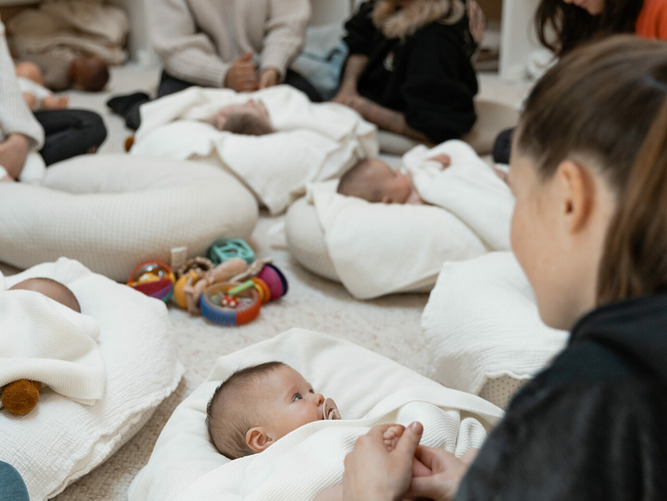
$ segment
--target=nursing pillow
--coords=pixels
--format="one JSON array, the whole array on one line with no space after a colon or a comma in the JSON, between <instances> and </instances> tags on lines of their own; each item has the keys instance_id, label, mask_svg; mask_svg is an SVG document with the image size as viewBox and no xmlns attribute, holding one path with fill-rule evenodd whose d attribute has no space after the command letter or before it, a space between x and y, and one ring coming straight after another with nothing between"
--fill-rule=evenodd
<instances>
[{"instance_id":1,"label":"nursing pillow","mask_svg":"<svg viewBox=\"0 0 667 501\"><path fill-rule=\"evenodd\" d=\"M448 262L444 264L422 316L422 327L429 351L433 356L433 371L429 376L444 385L479 395L504 408L517 390L537 372L546 366L565 345L569 334L545 326L539 316L532 288L512 252L496 252L466 262Z\"/></svg>"},{"instance_id":2,"label":"nursing pillow","mask_svg":"<svg viewBox=\"0 0 667 501\"><path fill-rule=\"evenodd\" d=\"M481 156L491 154L496 135L503 130L517 125L520 113L513 107L486 99L476 99L474 103L477 115L477 119L471 130L461 139L468 144ZM378 131L379 150L386 154L401 155L422 143L404 136L385 131Z\"/></svg>"},{"instance_id":3,"label":"nursing pillow","mask_svg":"<svg viewBox=\"0 0 667 501\"><path fill-rule=\"evenodd\" d=\"M171 263L172 249L182 248L187 256L201 255L218 238L248 238L258 219L258 210L252 194L232 176L215 168L187 161L123 155L84 155L50 166L40 184L0 183L0 260L19 268L25 268L64 256L78 260L93 271L119 281L126 281L134 268L143 261L156 260Z\"/></svg>"},{"instance_id":4,"label":"nursing pillow","mask_svg":"<svg viewBox=\"0 0 667 501\"><path fill-rule=\"evenodd\" d=\"M292 329L272 339L219 358L206 381L177 407L158 438L150 460L134 479L127 494L130 501L211 500L311 499L322 490L341 482L345 454L351 450L357 437L365 433L375 424L397 422L405 425L419 419L426 429L421 443L445 448L459 456L471 448L481 446L490 428L503 416L501 409L478 397L446 388L384 357L346 341L303 329ZM335 400L342 415L342 420L309 423L283 437L262 453L231 461L217 452L209 440L205 422L207 404L216 387L238 369L272 360L281 360L301 372L317 391Z\"/></svg>"},{"instance_id":5,"label":"nursing pillow","mask_svg":"<svg viewBox=\"0 0 667 501\"><path fill-rule=\"evenodd\" d=\"M146 423L159 403L172 393L183 375L183 369L177 361L171 339L171 324L166 306L161 302L91 271L76 261L63 258L56 262L41 264L16 275L5 278L7 288L29 277L48 277L66 284L78 298L83 315L70 312L98 325L95 343L103 361L103 393L90 394L91 401L75 400L76 394L65 396L57 381L65 388L68 377L65 373L65 362L58 371L53 349L41 354L41 368L38 359L26 359L26 370L56 370L58 378L51 380L52 387L43 385L37 407L25 416L14 416L0 409L0 460L10 463L19 471L27 486L32 501L40 501L56 496L69 485L108 459ZM6 291L1 287L0 296L14 294L38 294L21 291ZM80 361L83 355L72 348L69 358ZM5 330L0 336L20 336L22 332ZM17 358L4 360L14 362L14 370L20 371Z\"/></svg>"}]
</instances>

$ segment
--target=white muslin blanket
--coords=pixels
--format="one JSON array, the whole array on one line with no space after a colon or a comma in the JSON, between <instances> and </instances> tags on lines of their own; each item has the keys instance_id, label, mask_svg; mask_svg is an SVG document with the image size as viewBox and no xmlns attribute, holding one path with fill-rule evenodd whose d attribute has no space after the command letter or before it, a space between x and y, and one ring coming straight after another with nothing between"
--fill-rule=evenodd
<instances>
[{"instance_id":1,"label":"white muslin blanket","mask_svg":"<svg viewBox=\"0 0 667 501\"><path fill-rule=\"evenodd\" d=\"M131 150L133 154L202 160L228 169L251 188L259 200L273 215L284 211L294 198L303 194L306 183L338 177L361 158L378 155L376 128L345 107L331 103L313 104L301 92L288 86L283 85L251 93L240 94L228 89L208 89L193 87L146 104L141 107L142 121ZM261 101L269 112L273 126L278 132L262 136L246 136L220 131L200 120L209 118L224 106L245 103L250 99Z\"/></svg>"},{"instance_id":2,"label":"white muslin blanket","mask_svg":"<svg viewBox=\"0 0 667 501\"><path fill-rule=\"evenodd\" d=\"M100 328L97 321L90 316L76 312L38 292L22 290L5 291L4 280L0 272L0 387L21 379L39 381L61 395L81 403L91 405L104 396L105 386L105 367L98 344Z\"/></svg>"},{"instance_id":3,"label":"white muslin blanket","mask_svg":"<svg viewBox=\"0 0 667 501\"><path fill-rule=\"evenodd\" d=\"M131 484L129 501L204 500L282 500L313 499L319 492L341 482L345 455L352 450L356 439L376 424L397 422L406 425L417 419L424 424L423 444L444 448L460 456L471 448L481 446L489 430L502 416L501 409L478 397L446 388L392 361L351 343L329 336L300 329L293 329L275 338L220 358L207 381L203 384L176 409L159 438L150 461ZM231 461L217 453L209 441L205 424L206 405L217 385L237 369L270 360L281 360L300 371L317 391L335 399L342 415L342 420L310 423L288 434L262 453Z\"/></svg>"},{"instance_id":4,"label":"white muslin blanket","mask_svg":"<svg viewBox=\"0 0 667 501\"><path fill-rule=\"evenodd\" d=\"M509 250L509 228L514 199L508 187L478 155L464 141L452 140L430 149L419 145L403 156L403 163L412 175L415 186L420 195L429 205L400 205L372 204L360 199L336 194L334 183L313 183L308 186L309 197L313 201L324 236L328 251L337 273L347 290L357 298L366 299L414 288L417 284L434 283L443 262L470 259L493 250ZM447 168L429 158L444 152L451 157L451 166Z\"/></svg>"},{"instance_id":5,"label":"white muslin blanket","mask_svg":"<svg viewBox=\"0 0 667 501\"><path fill-rule=\"evenodd\" d=\"M434 379L450 387L478 394L487 381L507 375L516 381L525 382L545 366L565 345L569 333L547 327L540 319L533 291L525 275L511 252L494 252L470 261L445 263L422 316L422 326L429 350L433 355Z\"/></svg>"}]
</instances>

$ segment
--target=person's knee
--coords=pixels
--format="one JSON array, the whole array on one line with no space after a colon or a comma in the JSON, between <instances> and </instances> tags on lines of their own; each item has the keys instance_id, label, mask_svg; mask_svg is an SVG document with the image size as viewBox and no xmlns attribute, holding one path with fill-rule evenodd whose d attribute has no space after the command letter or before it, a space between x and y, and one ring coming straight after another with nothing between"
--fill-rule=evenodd
<instances>
[{"instance_id":1,"label":"person's knee","mask_svg":"<svg viewBox=\"0 0 667 501\"><path fill-rule=\"evenodd\" d=\"M14 467L7 463L0 461L0 501L29 501L29 495L25 484L19 472Z\"/></svg>"},{"instance_id":2,"label":"person's knee","mask_svg":"<svg viewBox=\"0 0 667 501\"><path fill-rule=\"evenodd\" d=\"M81 127L88 135L90 142L97 146L101 145L107 137L107 128L101 116L96 112L85 110L78 110L81 121Z\"/></svg>"}]
</instances>

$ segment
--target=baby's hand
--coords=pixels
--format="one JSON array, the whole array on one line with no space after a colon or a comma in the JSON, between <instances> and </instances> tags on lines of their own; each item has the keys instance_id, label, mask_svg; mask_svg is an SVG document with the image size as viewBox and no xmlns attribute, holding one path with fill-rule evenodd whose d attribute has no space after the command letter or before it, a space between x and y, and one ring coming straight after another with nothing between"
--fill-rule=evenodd
<instances>
[{"instance_id":1,"label":"baby's hand","mask_svg":"<svg viewBox=\"0 0 667 501\"><path fill-rule=\"evenodd\" d=\"M441 164L443 168L448 168L451 164L451 157L448 155L443 153L435 156L427 160L430 160L435 161Z\"/></svg>"}]
</instances>

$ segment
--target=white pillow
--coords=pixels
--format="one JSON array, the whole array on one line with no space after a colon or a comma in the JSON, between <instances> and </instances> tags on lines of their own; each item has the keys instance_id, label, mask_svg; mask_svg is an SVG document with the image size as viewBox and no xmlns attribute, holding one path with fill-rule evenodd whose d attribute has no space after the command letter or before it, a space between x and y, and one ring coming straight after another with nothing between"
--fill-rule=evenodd
<instances>
[{"instance_id":1,"label":"white pillow","mask_svg":"<svg viewBox=\"0 0 667 501\"><path fill-rule=\"evenodd\" d=\"M127 281L134 267L146 260L159 260L170 264L172 249L186 247L187 257L203 254L212 242L220 238L248 238L258 219L258 209L252 194L231 175L215 168L184 160L175 160L123 155L83 155L50 166L40 184L0 183L0 260L19 268L25 268L63 256L78 260L93 271L123 282Z\"/></svg>"},{"instance_id":2,"label":"white pillow","mask_svg":"<svg viewBox=\"0 0 667 501\"><path fill-rule=\"evenodd\" d=\"M445 263L422 316L422 326L433 360L434 369L431 376L444 385L464 391L482 395L504 408L517 389L543 367L566 345L568 333L546 327L539 317L532 289L512 252L496 252L469 261Z\"/></svg>"},{"instance_id":3,"label":"white pillow","mask_svg":"<svg viewBox=\"0 0 667 501\"><path fill-rule=\"evenodd\" d=\"M407 425L413 418L422 420L425 427L424 443L445 447L459 455L471 448L480 446L488 430L502 415L501 410L478 397L448 389L392 361L349 342L303 329L293 329L272 339L219 358L208 379L177 407L158 439L149 462L134 479L129 491L129 501L165 501L171 499L266 499L268 489L273 499L311 499L313 494L340 481L345 451L351 448L356 437L366 432L372 422L401 422ZM232 461L219 454L210 442L205 424L207 404L215 388L235 370L271 360L280 360L300 371L316 390L336 400L344 421L310 423L282 438L263 453ZM344 440L332 443L326 432L344 434ZM312 472L308 464L292 468L295 462L312 461L317 465Z\"/></svg>"},{"instance_id":4,"label":"white pillow","mask_svg":"<svg viewBox=\"0 0 667 501\"><path fill-rule=\"evenodd\" d=\"M99 465L115 452L143 426L159 403L172 393L183 375L183 369L176 359L170 336L171 324L165 304L90 271L78 262L62 258L54 263L45 263L5 279L8 287L29 277L49 277L68 285L79 301L83 312L98 321L100 328L99 347L106 369L106 386L104 396L92 406L83 405L43 387L37 407L25 416L13 416L5 410L0 411L0 460L10 463L19 471L26 483L32 501L38 501L53 497L64 490L67 486Z\"/></svg>"}]
</instances>

